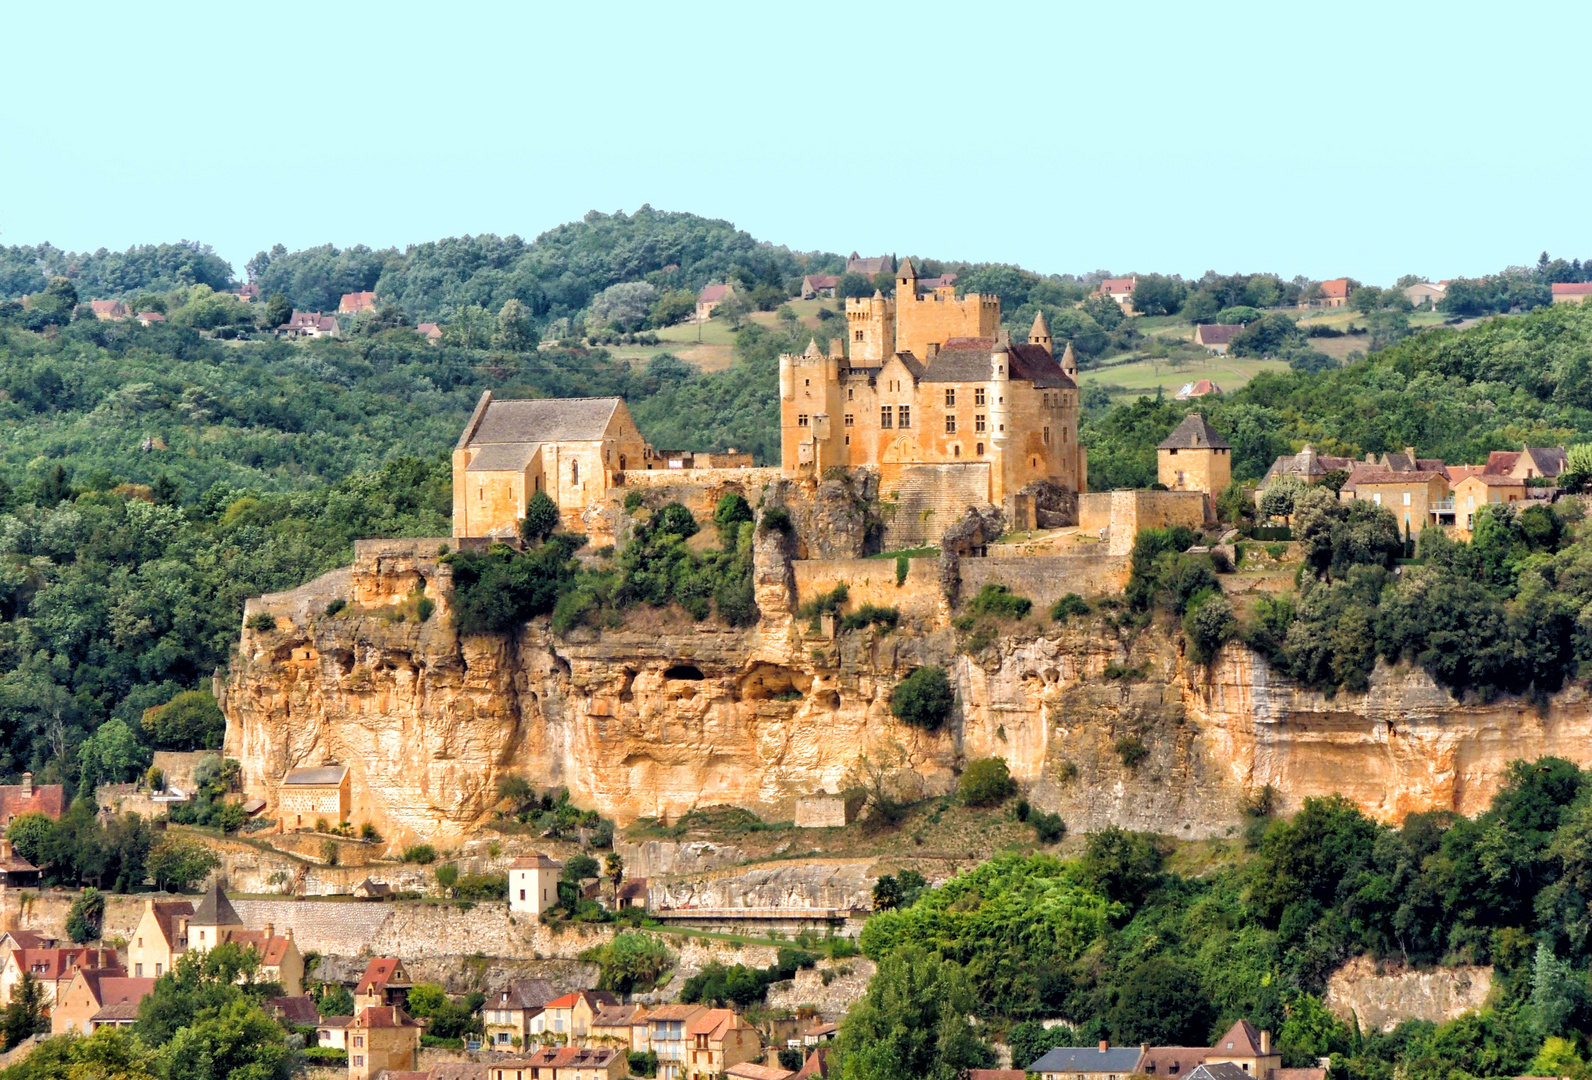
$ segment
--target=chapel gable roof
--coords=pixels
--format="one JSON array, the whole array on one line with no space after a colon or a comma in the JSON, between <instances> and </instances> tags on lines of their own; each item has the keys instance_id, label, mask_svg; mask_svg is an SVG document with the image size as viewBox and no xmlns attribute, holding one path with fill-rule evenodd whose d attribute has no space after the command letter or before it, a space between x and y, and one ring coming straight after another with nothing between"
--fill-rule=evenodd
<instances>
[{"instance_id":1,"label":"chapel gable roof","mask_svg":"<svg viewBox=\"0 0 1592 1080\"><path fill-rule=\"evenodd\" d=\"M489 399L478 421L468 428L459 446L482 446L495 443L519 444L561 442L599 441L603 438L614 415L624 404L619 397L501 400Z\"/></svg>"}]
</instances>

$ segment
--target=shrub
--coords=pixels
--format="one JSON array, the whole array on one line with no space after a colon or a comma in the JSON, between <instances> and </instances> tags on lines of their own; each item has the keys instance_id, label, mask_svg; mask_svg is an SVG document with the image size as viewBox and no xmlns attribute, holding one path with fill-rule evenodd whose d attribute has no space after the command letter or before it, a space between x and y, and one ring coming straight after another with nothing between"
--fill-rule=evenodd
<instances>
[{"instance_id":1,"label":"shrub","mask_svg":"<svg viewBox=\"0 0 1592 1080\"><path fill-rule=\"evenodd\" d=\"M347 601L340 597L333 600L326 605L325 611L325 615L329 617L336 615L347 608Z\"/></svg>"},{"instance_id":2,"label":"shrub","mask_svg":"<svg viewBox=\"0 0 1592 1080\"><path fill-rule=\"evenodd\" d=\"M71 940L78 945L100 938L105 903L104 895L95 887L86 887L72 905L67 916L66 928Z\"/></svg>"},{"instance_id":3,"label":"shrub","mask_svg":"<svg viewBox=\"0 0 1592 1080\"><path fill-rule=\"evenodd\" d=\"M713 516L713 522L720 532L721 542L726 548L732 547L738 535L740 523L754 521L751 508L744 497L738 493L730 492L722 496L715 509Z\"/></svg>"},{"instance_id":4,"label":"shrub","mask_svg":"<svg viewBox=\"0 0 1592 1080\"><path fill-rule=\"evenodd\" d=\"M361 826L360 833L360 838L365 841L379 843L382 839L372 822L366 822Z\"/></svg>"},{"instance_id":5,"label":"shrub","mask_svg":"<svg viewBox=\"0 0 1592 1080\"><path fill-rule=\"evenodd\" d=\"M623 509L628 514L632 514L642 506L644 500L641 492L631 491L625 495L623 502Z\"/></svg>"},{"instance_id":6,"label":"shrub","mask_svg":"<svg viewBox=\"0 0 1592 1080\"><path fill-rule=\"evenodd\" d=\"M558 505L546 492L537 491L527 504L525 514L520 523L520 537L528 543L540 544L546 540L560 525L560 517Z\"/></svg>"},{"instance_id":7,"label":"shrub","mask_svg":"<svg viewBox=\"0 0 1592 1080\"><path fill-rule=\"evenodd\" d=\"M896 580L897 587L901 587L904 583L910 571L910 559L905 554L896 556L895 564Z\"/></svg>"},{"instance_id":8,"label":"shrub","mask_svg":"<svg viewBox=\"0 0 1592 1080\"><path fill-rule=\"evenodd\" d=\"M438 885L445 890L453 888L459 880L459 871L457 865L453 863L448 863L437 867L435 874Z\"/></svg>"},{"instance_id":9,"label":"shrub","mask_svg":"<svg viewBox=\"0 0 1592 1080\"><path fill-rule=\"evenodd\" d=\"M1058 842L1065 836L1067 826L1060 814L1040 811L1032 811L1027 821L1035 830L1036 836L1042 843L1051 844Z\"/></svg>"},{"instance_id":10,"label":"shrub","mask_svg":"<svg viewBox=\"0 0 1592 1080\"><path fill-rule=\"evenodd\" d=\"M821 614L837 612L849 597L849 590L846 582L840 582L830 592L818 594L797 609L797 615L812 620L815 626Z\"/></svg>"},{"instance_id":11,"label":"shrub","mask_svg":"<svg viewBox=\"0 0 1592 1080\"><path fill-rule=\"evenodd\" d=\"M1028 800L1020 797L1015 804L1015 813L1016 819L1020 822L1027 822L1032 811L1032 807Z\"/></svg>"},{"instance_id":12,"label":"shrub","mask_svg":"<svg viewBox=\"0 0 1592 1080\"><path fill-rule=\"evenodd\" d=\"M950 715L954 704L954 695L946 672L938 666L925 666L915 670L892 689L890 697L890 708L893 715L907 724L929 731L936 731Z\"/></svg>"},{"instance_id":13,"label":"shrub","mask_svg":"<svg viewBox=\"0 0 1592 1080\"><path fill-rule=\"evenodd\" d=\"M328 837L322 841L320 846L322 861L329 867L336 867L339 863L339 849L336 841Z\"/></svg>"},{"instance_id":14,"label":"shrub","mask_svg":"<svg viewBox=\"0 0 1592 1080\"><path fill-rule=\"evenodd\" d=\"M899 620L899 610L893 607L882 607L869 604L864 604L855 612L844 617L840 623L840 629L844 631L859 630L875 624L884 626L887 630L895 628Z\"/></svg>"},{"instance_id":15,"label":"shrub","mask_svg":"<svg viewBox=\"0 0 1592 1080\"><path fill-rule=\"evenodd\" d=\"M958 783L958 796L966 806L989 806L1001 803L1015 792L1016 786L1010 775L1009 768L1004 759L997 757L974 760L968 764Z\"/></svg>"},{"instance_id":16,"label":"shrub","mask_svg":"<svg viewBox=\"0 0 1592 1080\"><path fill-rule=\"evenodd\" d=\"M782 507L774 507L764 511L759 524L760 531L777 531L788 534L792 531L793 526L791 517L788 510Z\"/></svg>"},{"instance_id":17,"label":"shrub","mask_svg":"<svg viewBox=\"0 0 1592 1080\"><path fill-rule=\"evenodd\" d=\"M274 616L261 612L250 617L247 623L249 629L258 633L265 633L273 631L276 627Z\"/></svg>"},{"instance_id":18,"label":"shrub","mask_svg":"<svg viewBox=\"0 0 1592 1080\"><path fill-rule=\"evenodd\" d=\"M1073 615L1083 616L1090 614L1090 607L1078 593L1068 593L1057 600L1050 610L1051 619L1064 623Z\"/></svg>"},{"instance_id":19,"label":"shrub","mask_svg":"<svg viewBox=\"0 0 1592 1080\"><path fill-rule=\"evenodd\" d=\"M979 593L968 605L968 611L975 616L988 615L1001 618L1021 619L1027 616L1033 606L1031 600L1010 592L1007 586L999 584L986 584Z\"/></svg>"},{"instance_id":20,"label":"shrub","mask_svg":"<svg viewBox=\"0 0 1592 1080\"><path fill-rule=\"evenodd\" d=\"M421 864L430 864L436 860L436 852L433 846L429 844L418 844L406 848L403 853L403 861Z\"/></svg>"},{"instance_id":21,"label":"shrub","mask_svg":"<svg viewBox=\"0 0 1592 1080\"><path fill-rule=\"evenodd\" d=\"M421 596L416 603L416 618L418 622L426 622L435 610L435 603L429 597Z\"/></svg>"},{"instance_id":22,"label":"shrub","mask_svg":"<svg viewBox=\"0 0 1592 1080\"><path fill-rule=\"evenodd\" d=\"M1138 737L1126 736L1115 742L1114 749L1126 768L1132 769L1149 756L1149 751Z\"/></svg>"}]
</instances>

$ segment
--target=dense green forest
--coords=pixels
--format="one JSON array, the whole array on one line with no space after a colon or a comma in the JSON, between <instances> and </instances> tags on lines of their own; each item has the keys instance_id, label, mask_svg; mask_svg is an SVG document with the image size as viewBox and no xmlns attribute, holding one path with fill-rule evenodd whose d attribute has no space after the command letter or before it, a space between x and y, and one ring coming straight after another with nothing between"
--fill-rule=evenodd
<instances>
[{"instance_id":1,"label":"dense green forest","mask_svg":"<svg viewBox=\"0 0 1592 1080\"><path fill-rule=\"evenodd\" d=\"M973 1036L1005 1032L1020 1068L1052 1045L1133 1044L1207 1045L1240 1017L1274 1031L1286 1066L1305 1066L1330 1053L1337 1074L1370 1080L1443 1080L1516 1075L1531 1071L1580 1076L1591 1019L1587 963L1592 959L1592 778L1566 761L1516 762L1488 811L1472 820L1441 812L1413 815L1399 829L1377 824L1339 798L1309 801L1291 820L1273 819L1266 798L1251 806L1245 840L1218 843L1214 866L1187 875L1169 870L1162 838L1110 829L1090 835L1082 857L1067 862L1046 854L1001 856L918 896L910 905L872 916L861 935L863 950L882 965L866 996L842 1027L841 1050L871 1059L870 1046L887 1039L906 1068L865 1075L912 1077L912 1039L957 1036L963 1066L985 1063ZM1321 1005L1326 976L1345 960L1362 954L1414 963L1489 963L1495 965L1496 1004L1444 1025L1409 1020L1387 1035L1337 1021ZM976 1032L931 1007L916 1037L919 995L955 997L988 1027ZM1039 1017L1070 1017L1077 1026L1042 1028Z\"/></svg>"}]
</instances>

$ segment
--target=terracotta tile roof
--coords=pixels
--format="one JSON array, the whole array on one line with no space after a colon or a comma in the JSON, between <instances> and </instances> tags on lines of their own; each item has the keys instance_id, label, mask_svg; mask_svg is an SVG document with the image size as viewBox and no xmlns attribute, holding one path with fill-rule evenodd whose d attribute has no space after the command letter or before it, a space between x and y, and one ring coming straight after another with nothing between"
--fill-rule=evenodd
<instances>
[{"instance_id":1,"label":"terracotta tile roof","mask_svg":"<svg viewBox=\"0 0 1592 1080\"><path fill-rule=\"evenodd\" d=\"M1138 1071L1154 1076L1179 1080L1200 1064L1212 1051L1210 1047L1149 1046L1138 1065Z\"/></svg>"},{"instance_id":2,"label":"terracotta tile roof","mask_svg":"<svg viewBox=\"0 0 1592 1080\"><path fill-rule=\"evenodd\" d=\"M420 1022L413 1019L401 1008L396 1006L369 1006L359 1011L349 1026L357 1028L388 1028L421 1027Z\"/></svg>"},{"instance_id":3,"label":"terracotta tile roof","mask_svg":"<svg viewBox=\"0 0 1592 1080\"><path fill-rule=\"evenodd\" d=\"M139 321L147 323L154 323L166 321L165 316L158 312L147 311L145 312L140 312L136 317Z\"/></svg>"},{"instance_id":4,"label":"terracotta tile roof","mask_svg":"<svg viewBox=\"0 0 1592 1080\"><path fill-rule=\"evenodd\" d=\"M1344 489L1354 489L1364 486L1405 485L1416 485L1425 484L1436 478L1446 478L1444 473L1432 471L1394 471L1381 466L1369 465L1357 466L1344 484Z\"/></svg>"},{"instance_id":5,"label":"terracotta tile roof","mask_svg":"<svg viewBox=\"0 0 1592 1080\"><path fill-rule=\"evenodd\" d=\"M775 1066L746 1062L729 1066L724 1071L724 1075L742 1080L788 1080L795 1075L792 1071ZM1023 1080L1023 1074L1019 1073L1016 1078L1000 1078L1000 1080Z\"/></svg>"},{"instance_id":6,"label":"terracotta tile roof","mask_svg":"<svg viewBox=\"0 0 1592 1080\"><path fill-rule=\"evenodd\" d=\"M1189 413L1180 423L1162 442L1158 444L1157 449L1231 449L1231 445L1206 421L1201 413Z\"/></svg>"},{"instance_id":7,"label":"terracotta tile roof","mask_svg":"<svg viewBox=\"0 0 1592 1080\"><path fill-rule=\"evenodd\" d=\"M11 874L21 874L38 873L38 868L26 860L13 854L0 855L0 873Z\"/></svg>"},{"instance_id":8,"label":"terracotta tile roof","mask_svg":"<svg viewBox=\"0 0 1592 1080\"><path fill-rule=\"evenodd\" d=\"M1022 1069L970 1069L967 1080L1025 1080L1027 1075Z\"/></svg>"},{"instance_id":9,"label":"terracotta tile roof","mask_svg":"<svg viewBox=\"0 0 1592 1080\"><path fill-rule=\"evenodd\" d=\"M1205 324L1196 327L1199 343L1207 346L1229 344L1234 337L1245 329L1244 324Z\"/></svg>"},{"instance_id":10,"label":"terracotta tile roof","mask_svg":"<svg viewBox=\"0 0 1592 1080\"><path fill-rule=\"evenodd\" d=\"M371 991L380 992L391 986L404 987L409 986L406 973L402 972L400 960L395 957L377 957L370 961L356 989L356 994L364 995Z\"/></svg>"},{"instance_id":11,"label":"terracotta tile roof","mask_svg":"<svg viewBox=\"0 0 1592 1080\"><path fill-rule=\"evenodd\" d=\"M1551 287L1551 295L1592 295L1592 283L1553 283Z\"/></svg>"},{"instance_id":12,"label":"terracotta tile roof","mask_svg":"<svg viewBox=\"0 0 1592 1080\"><path fill-rule=\"evenodd\" d=\"M442 332L438 324L431 322L421 323L416 326L416 332L422 336L432 340L438 339L442 336Z\"/></svg>"},{"instance_id":13,"label":"terracotta tile roof","mask_svg":"<svg viewBox=\"0 0 1592 1080\"><path fill-rule=\"evenodd\" d=\"M265 1003L268 1010L274 1012L290 1025L311 1026L319 1025L321 1018L315 1000L308 995L274 997Z\"/></svg>"},{"instance_id":14,"label":"terracotta tile roof","mask_svg":"<svg viewBox=\"0 0 1592 1080\"><path fill-rule=\"evenodd\" d=\"M286 955L292 940L277 934L268 934L264 931L244 930L233 930L225 933L224 940L246 948L252 947L256 950L262 967L279 967Z\"/></svg>"},{"instance_id":15,"label":"terracotta tile roof","mask_svg":"<svg viewBox=\"0 0 1592 1080\"><path fill-rule=\"evenodd\" d=\"M1215 393L1221 393L1221 387L1210 379L1201 379L1193 382L1186 383L1175 396L1176 400L1184 400L1202 397Z\"/></svg>"},{"instance_id":16,"label":"terracotta tile roof","mask_svg":"<svg viewBox=\"0 0 1592 1080\"><path fill-rule=\"evenodd\" d=\"M65 809L64 786L57 784L33 784L30 795L24 794L26 785L0 785L0 823L25 813L37 812L57 821Z\"/></svg>"},{"instance_id":17,"label":"terracotta tile roof","mask_svg":"<svg viewBox=\"0 0 1592 1080\"><path fill-rule=\"evenodd\" d=\"M1464 480L1474 480L1488 487L1506 487L1523 488L1527 485L1525 480L1506 475L1496 474L1484 471L1478 472L1472 471L1465 476L1457 479L1450 475L1451 486L1456 486Z\"/></svg>"},{"instance_id":18,"label":"terracotta tile roof","mask_svg":"<svg viewBox=\"0 0 1592 1080\"><path fill-rule=\"evenodd\" d=\"M122 301L110 300L95 300L90 302L90 307L96 315L103 315L124 317L127 313L126 305Z\"/></svg>"},{"instance_id":19,"label":"terracotta tile roof","mask_svg":"<svg viewBox=\"0 0 1592 1080\"><path fill-rule=\"evenodd\" d=\"M833 1052L832 1046L820 1046L811 1051L808 1055L802 1067L791 1080L807 1080L811 1077L817 1077L821 1080L827 1080L830 1074L829 1058Z\"/></svg>"},{"instance_id":20,"label":"terracotta tile roof","mask_svg":"<svg viewBox=\"0 0 1592 1080\"><path fill-rule=\"evenodd\" d=\"M649 1022L684 1021L689 1021L700 1013L708 1011L704 1006L696 1004L666 1004L649 1009L647 1017Z\"/></svg>"},{"instance_id":21,"label":"terracotta tile roof","mask_svg":"<svg viewBox=\"0 0 1592 1080\"><path fill-rule=\"evenodd\" d=\"M1327 1070L1319 1067L1274 1068L1269 1075L1268 1080L1326 1080Z\"/></svg>"},{"instance_id":22,"label":"terracotta tile roof","mask_svg":"<svg viewBox=\"0 0 1592 1080\"><path fill-rule=\"evenodd\" d=\"M154 978L129 978L118 968L81 970L76 977L83 981L96 1004L102 1007L131 1002L135 1013L138 1003L153 990L156 982Z\"/></svg>"},{"instance_id":23,"label":"terracotta tile roof","mask_svg":"<svg viewBox=\"0 0 1592 1080\"><path fill-rule=\"evenodd\" d=\"M733 287L726 284L706 285L699 294L697 302L718 302L723 300L734 292Z\"/></svg>"},{"instance_id":24,"label":"terracotta tile roof","mask_svg":"<svg viewBox=\"0 0 1592 1080\"><path fill-rule=\"evenodd\" d=\"M1321 285L1323 295L1328 298L1346 298L1349 293L1349 278L1339 278L1323 281Z\"/></svg>"},{"instance_id":25,"label":"terracotta tile roof","mask_svg":"<svg viewBox=\"0 0 1592 1080\"><path fill-rule=\"evenodd\" d=\"M686 1033L691 1036L705 1035L712 1041L722 1040L726 1033L733 1028L748 1026L742 1017L728 1009L710 1009L700 1015L695 1017L688 1022Z\"/></svg>"},{"instance_id":26,"label":"terracotta tile roof","mask_svg":"<svg viewBox=\"0 0 1592 1080\"><path fill-rule=\"evenodd\" d=\"M604 1069L621 1052L611 1047L592 1048L569 1046L545 1047L523 1059L491 1064L493 1069L505 1068L516 1069L537 1067L570 1068L589 1068Z\"/></svg>"},{"instance_id":27,"label":"terracotta tile roof","mask_svg":"<svg viewBox=\"0 0 1592 1080\"><path fill-rule=\"evenodd\" d=\"M1136 276L1127 278L1108 278L1101 282L1098 291L1109 295L1114 294L1130 294L1136 289Z\"/></svg>"},{"instance_id":28,"label":"terracotta tile roof","mask_svg":"<svg viewBox=\"0 0 1592 1080\"><path fill-rule=\"evenodd\" d=\"M0 934L0 938L9 938L15 948L42 948L47 947L46 942L52 940L33 932L21 930L13 930Z\"/></svg>"},{"instance_id":29,"label":"terracotta tile roof","mask_svg":"<svg viewBox=\"0 0 1592 1080\"><path fill-rule=\"evenodd\" d=\"M428 1074L429 1080L487 1080L489 1064L482 1062L454 1061L434 1064Z\"/></svg>"},{"instance_id":30,"label":"terracotta tile roof","mask_svg":"<svg viewBox=\"0 0 1592 1080\"><path fill-rule=\"evenodd\" d=\"M804 285L809 289L813 290L834 288L838 285L839 277L831 274L812 274L804 276Z\"/></svg>"},{"instance_id":31,"label":"terracotta tile roof","mask_svg":"<svg viewBox=\"0 0 1592 1080\"><path fill-rule=\"evenodd\" d=\"M376 305L376 294L372 291L365 291L361 292L354 292L342 295L339 306L339 313L351 314L374 309Z\"/></svg>"},{"instance_id":32,"label":"terracotta tile roof","mask_svg":"<svg viewBox=\"0 0 1592 1080\"><path fill-rule=\"evenodd\" d=\"M21 971L31 973L41 980L53 981L67 977L79 969L97 969L124 975L114 950L90 948L15 949L10 957Z\"/></svg>"},{"instance_id":33,"label":"terracotta tile roof","mask_svg":"<svg viewBox=\"0 0 1592 1080\"><path fill-rule=\"evenodd\" d=\"M629 1027L645 1018L645 1011L639 1003L611 1006L600 1006L591 1022L591 1027Z\"/></svg>"},{"instance_id":34,"label":"terracotta tile roof","mask_svg":"<svg viewBox=\"0 0 1592 1080\"><path fill-rule=\"evenodd\" d=\"M178 920L192 916L194 912L193 905L187 901L151 901L150 908L168 947L175 945L180 936Z\"/></svg>"}]
</instances>

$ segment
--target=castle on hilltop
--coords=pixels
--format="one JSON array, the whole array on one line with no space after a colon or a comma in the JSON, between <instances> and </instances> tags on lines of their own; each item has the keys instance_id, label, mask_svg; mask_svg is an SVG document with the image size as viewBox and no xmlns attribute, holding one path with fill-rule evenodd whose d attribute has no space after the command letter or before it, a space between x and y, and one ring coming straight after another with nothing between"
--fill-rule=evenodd
<instances>
[{"instance_id":1,"label":"castle on hilltop","mask_svg":"<svg viewBox=\"0 0 1592 1080\"><path fill-rule=\"evenodd\" d=\"M883 492L956 514L974 503L999 505L1035 481L1050 481L1075 494L1087 490L1087 455L1078 442L1078 392L1075 358L1069 343L1058 363L1044 313L1037 315L1026 343L1014 344L1000 328L1000 298L971 293L957 298L954 285L921 283L909 258L896 271L896 296L847 299L845 353L837 342L824 354L813 343L804 354L780 357L782 469L788 476L816 476L833 467L877 466Z\"/></svg>"}]
</instances>

